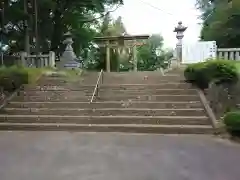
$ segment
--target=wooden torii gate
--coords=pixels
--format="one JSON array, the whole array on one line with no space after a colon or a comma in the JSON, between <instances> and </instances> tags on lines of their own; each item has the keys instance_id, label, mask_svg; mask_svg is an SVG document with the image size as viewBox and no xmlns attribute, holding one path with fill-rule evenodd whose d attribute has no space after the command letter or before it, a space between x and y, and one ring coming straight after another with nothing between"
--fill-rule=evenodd
<instances>
[{"instance_id":1,"label":"wooden torii gate","mask_svg":"<svg viewBox=\"0 0 240 180\"><path fill-rule=\"evenodd\" d=\"M145 43L140 43L136 41L139 40L145 40L149 38L149 35L137 35L133 36L129 35L125 35L121 36L109 36L99 37L95 37L94 40L100 47L106 47L106 71L109 72L111 71L110 66L111 68L110 55L110 48L117 49L117 53L119 49L120 48L124 47L128 48L132 48L133 53L134 71L137 71L137 52L136 47L139 46L143 45Z\"/></svg>"}]
</instances>

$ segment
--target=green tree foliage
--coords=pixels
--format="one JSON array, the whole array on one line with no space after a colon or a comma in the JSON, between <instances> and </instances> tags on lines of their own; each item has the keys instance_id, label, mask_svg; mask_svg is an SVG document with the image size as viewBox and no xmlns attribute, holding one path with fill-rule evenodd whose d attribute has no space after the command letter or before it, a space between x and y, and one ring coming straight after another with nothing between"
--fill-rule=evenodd
<instances>
[{"instance_id":1,"label":"green tree foliage","mask_svg":"<svg viewBox=\"0 0 240 180\"><path fill-rule=\"evenodd\" d=\"M203 13L202 17L204 21L203 26L201 33L201 39L204 40L208 41L215 40L217 43L218 47L224 47L229 48L240 47L240 20L239 22L240 16L240 1L238 0L216 0L212 2L208 0L198 0L198 4Z\"/></svg>"},{"instance_id":2,"label":"green tree foliage","mask_svg":"<svg viewBox=\"0 0 240 180\"><path fill-rule=\"evenodd\" d=\"M73 33L74 37L74 49L78 55L82 52L79 50L89 47L89 43L96 34L96 27L99 21L106 14L107 8L117 4L122 3L122 0L98 0L100 1L88 0L42 0L38 2L38 26L40 51L47 51L52 50L58 52L62 41L63 34L69 30ZM24 20L27 20L28 22L30 34L30 42L32 46L34 45L33 41L34 35L34 16L33 1L28 0L28 14L24 13L24 0L5 0L5 10L4 23L8 30L8 37L9 41L15 40L16 44L14 45L15 51L23 50L24 44Z\"/></svg>"},{"instance_id":3,"label":"green tree foliage","mask_svg":"<svg viewBox=\"0 0 240 180\"><path fill-rule=\"evenodd\" d=\"M123 33L127 33L121 17L118 17L115 21L111 18L110 14L107 14L99 25L98 27L99 31L96 36L119 36L125 34ZM105 69L106 65L106 48L104 47L96 47L92 46L91 50L90 50L88 58L86 60L87 68L90 69L95 69L99 70L101 69ZM120 60L124 55L123 49L121 49L119 54L116 50L111 49L110 51L111 63L111 70L114 71L118 71L119 69L119 62Z\"/></svg>"},{"instance_id":4,"label":"green tree foliage","mask_svg":"<svg viewBox=\"0 0 240 180\"><path fill-rule=\"evenodd\" d=\"M163 44L163 40L162 36L158 35L152 35L147 41L145 45L141 46L138 47L138 53L137 57L138 59L138 66L139 70L150 71L156 70L157 68L164 67L164 61L169 59L172 55L172 53L169 49L169 51L164 51L162 48Z\"/></svg>"}]
</instances>

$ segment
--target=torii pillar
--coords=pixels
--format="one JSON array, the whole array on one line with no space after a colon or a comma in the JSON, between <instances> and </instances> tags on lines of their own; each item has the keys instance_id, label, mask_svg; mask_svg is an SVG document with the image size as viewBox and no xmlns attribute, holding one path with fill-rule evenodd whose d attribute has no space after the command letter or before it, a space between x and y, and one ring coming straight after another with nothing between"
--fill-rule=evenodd
<instances>
[{"instance_id":1,"label":"torii pillar","mask_svg":"<svg viewBox=\"0 0 240 180\"><path fill-rule=\"evenodd\" d=\"M106 71L109 72L111 71L110 58L110 50L109 43L110 45L109 41L107 41L106 48Z\"/></svg>"}]
</instances>

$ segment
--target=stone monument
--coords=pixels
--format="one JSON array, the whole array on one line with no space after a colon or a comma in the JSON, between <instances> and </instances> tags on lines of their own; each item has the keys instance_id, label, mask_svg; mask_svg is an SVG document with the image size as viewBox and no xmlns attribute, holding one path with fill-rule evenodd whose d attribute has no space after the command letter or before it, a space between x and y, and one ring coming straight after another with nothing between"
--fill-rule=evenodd
<instances>
[{"instance_id":1,"label":"stone monument","mask_svg":"<svg viewBox=\"0 0 240 180\"><path fill-rule=\"evenodd\" d=\"M65 50L60 58L60 61L57 66L58 68L62 68L73 69L79 68L81 67L81 63L76 60L78 60L73 50L72 45L73 44L72 35L70 32L68 32L64 34L65 40L63 42L64 46L65 44L66 46Z\"/></svg>"}]
</instances>

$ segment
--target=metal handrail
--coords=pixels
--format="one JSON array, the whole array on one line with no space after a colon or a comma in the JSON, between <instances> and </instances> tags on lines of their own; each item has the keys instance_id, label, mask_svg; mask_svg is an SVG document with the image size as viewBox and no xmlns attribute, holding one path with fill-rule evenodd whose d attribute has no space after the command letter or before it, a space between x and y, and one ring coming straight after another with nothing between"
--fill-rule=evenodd
<instances>
[{"instance_id":1,"label":"metal handrail","mask_svg":"<svg viewBox=\"0 0 240 180\"><path fill-rule=\"evenodd\" d=\"M103 70L102 68L98 76L98 77L94 90L91 98L90 103L92 103L96 94L98 94L99 87L99 83L102 78L103 80Z\"/></svg>"}]
</instances>

